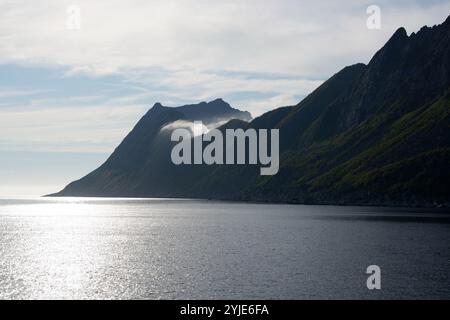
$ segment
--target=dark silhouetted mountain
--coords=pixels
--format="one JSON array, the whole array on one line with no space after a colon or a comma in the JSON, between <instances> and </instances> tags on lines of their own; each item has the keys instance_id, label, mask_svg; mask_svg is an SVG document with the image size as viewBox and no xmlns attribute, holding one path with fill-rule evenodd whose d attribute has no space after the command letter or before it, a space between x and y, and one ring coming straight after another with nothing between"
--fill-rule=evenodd
<instances>
[{"instance_id":1,"label":"dark silhouetted mountain","mask_svg":"<svg viewBox=\"0 0 450 320\"><path fill-rule=\"evenodd\" d=\"M226 122L231 119L251 120L250 113L234 109L220 98L208 103L204 102L194 105L188 105L175 108L167 107L157 103L146 113L103 165L82 179L74 182L67 186L60 194L70 194L74 196L87 196L91 195L102 196L121 196L130 197L138 194L144 196L151 192L158 196L163 196L174 187L174 181L185 171L187 171L186 177L194 176L194 170L183 170L184 168L174 166L171 161L170 155L173 144L170 140L171 129L164 130L168 125L183 126L183 122L201 121L206 125L212 125L217 122ZM191 184L190 180L181 180L175 185L181 189L188 188Z\"/></svg>"},{"instance_id":2,"label":"dark silhouetted mountain","mask_svg":"<svg viewBox=\"0 0 450 320\"><path fill-rule=\"evenodd\" d=\"M84 178L67 186L58 196L186 197L319 204L350 204L428 206L450 203L450 55L450 16L442 25L424 28L408 36L404 28L398 29L385 45L374 56L368 64L358 64L344 68L324 83L297 105L273 110L249 122L249 116L233 109L222 100L177 108L167 108L157 105L148 112L111 156L105 164ZM211 123L233 118L239 119L225 123L221 128L276 128L280 130L281 164L279 173L274 176L259 176L259 166L244 165L240 166L174 166L170 160L171 143L168 132L160 131L167 124L179 120L199 120L203 116Z\"/></svg>"}]
</instances>

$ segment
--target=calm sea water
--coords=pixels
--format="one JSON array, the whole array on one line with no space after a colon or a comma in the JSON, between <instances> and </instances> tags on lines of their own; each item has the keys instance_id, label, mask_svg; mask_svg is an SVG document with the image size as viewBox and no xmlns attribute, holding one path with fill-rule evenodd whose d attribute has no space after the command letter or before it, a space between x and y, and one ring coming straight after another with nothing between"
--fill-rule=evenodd
<instances>
[{"instance_id":1,"label":"calm sea water","mask_svg":"<svg viewBox=\"0 0 450 320\"><path fill-rule=\"evenodd\" d=\"M295 299L328 298L335 299L450 298L450 215L445 213L379 208L274 205L184 200L65 199L0 199L0 299L233 299ZM366 267L374 264L381 267L382 287L381 291L369 291L366 286Z\"/></svg>"}]
</instances>

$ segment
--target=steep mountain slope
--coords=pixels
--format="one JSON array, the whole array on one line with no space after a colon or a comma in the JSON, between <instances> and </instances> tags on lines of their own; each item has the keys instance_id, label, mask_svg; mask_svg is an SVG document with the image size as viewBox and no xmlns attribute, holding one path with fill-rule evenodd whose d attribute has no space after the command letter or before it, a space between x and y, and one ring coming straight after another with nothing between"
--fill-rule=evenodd
<instances>
[{"instance_id":1,"label":"steep mountain slope","mask_svg":"<svg viewBox=\"0 0 450 320\"><path fill-rule=\"evenodd\" d=\"M282 134L282 145L289 148L284 157L282 172L289 178L271 177L258 179L258 188L250 188L244 196L253 199L267 197L285 201L327 203L427 205L450 202L449 182L450 118L450 17L443 24L432 28L424 27L419 32L408 37L401 27L367 65L356 65L341 71L293 109L289 115L277 124Z\"/></svg>"},{"instance_id":2,"label":"steep mountain slope","mask_svg":"<svg viewBox=\"0 0 450 320\"><path fill-rule=\"evenodd\" d=\"M296 106L280 108L267 113L248 123L244 121L232 121L221 128L276 128L280 129L281 167L276 176L259 176L259 166L173 166L170 160L169 132L158 133L164 125L180 119L189 120L204 115L216 122L221 116L210 115L208 106L204 104L171 109L157 105L145 116L104 165L83 179L70 185L57 195L110 196L189 197L327 204L359 204L424 206L450 203L450 92L450 16L442 25L424 28L408 36L403 28L398 29L385 46L376 53L368 65L358 64L345 68L332 77ZM248 117L238 112L240 119L248 121ZM225 103L221 100L216 100L222 107Z\"/></svg>"},{"instance_id":3,"label":"steep mountain slope","mask_svg":"<svg viewBox=\"0 0 450 320\"><path fill-rule=\"evenodd\" d=\"M158 102L147 112L103 165L83 178L70 184L63 191L53 196L121 196L125 197L138 196L146 196L151 193L155 196L165 196L175 188L182 190L190 186L189 178L195 175L195 170L185 170L172 164L170 155L173 144L170 140L170 130L164 130L168 124L179 124L183 127L183 122L201 121L206 125L213 125L217 122L232 119L251 120L250 113L234 109L227 103L221 99L217 99L208 103L204 102L196 105L188 105L175 108L165 107ZM180 173L184 173L185 179L179 179L178 184L173 183L174 179L181 178Z\"/></svg>"}]
</instances>

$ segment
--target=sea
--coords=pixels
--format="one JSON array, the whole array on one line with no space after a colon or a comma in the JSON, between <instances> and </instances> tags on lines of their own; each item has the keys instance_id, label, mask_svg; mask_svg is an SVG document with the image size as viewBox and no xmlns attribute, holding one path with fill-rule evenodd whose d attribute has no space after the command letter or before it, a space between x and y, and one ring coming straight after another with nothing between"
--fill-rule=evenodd
<instances>
[{"instance_id":1,"label":"sea","mask_svg":"<svg viewBox=\"0 0 450 320\"><path fill-rule=\"evenodd\" d=\"M179 199L46 198L45 198L0 198L0 299L234 299L450 299L450 211L443 209L318 206L248 203ZM376 280L377 288L372 287Z\"/></svg>"}]
</instances>

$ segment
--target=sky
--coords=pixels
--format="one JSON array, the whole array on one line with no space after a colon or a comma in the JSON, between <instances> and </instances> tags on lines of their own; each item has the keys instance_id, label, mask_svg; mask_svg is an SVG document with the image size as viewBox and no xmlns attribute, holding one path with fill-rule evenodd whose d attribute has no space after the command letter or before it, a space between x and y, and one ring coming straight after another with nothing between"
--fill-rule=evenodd
<instances>
[{"instance_id":1,"label":"sky","mask_svg":"<svg viewBox=\"0 0 450 320\"><path fill-rule=\"evenodd\" d=\"M251 112L254 117L277 107L295 104L345 66L360 62L368 63L373 55L399 27L404 26L410 34L424 26L442 23L450 13L450 1L426 0L363 1L359 0L334 1L266 0L95 0L44 0L38 1L0 0L0 196L21 195L40 195L57 191L73 180L85 175L103 162L147 110L157 101L168 107L222 98L234 107ZM380 7L381 29L368 29L366 22L369 16L367 9L371 4Z\"/></svg>"}]
</instances>

